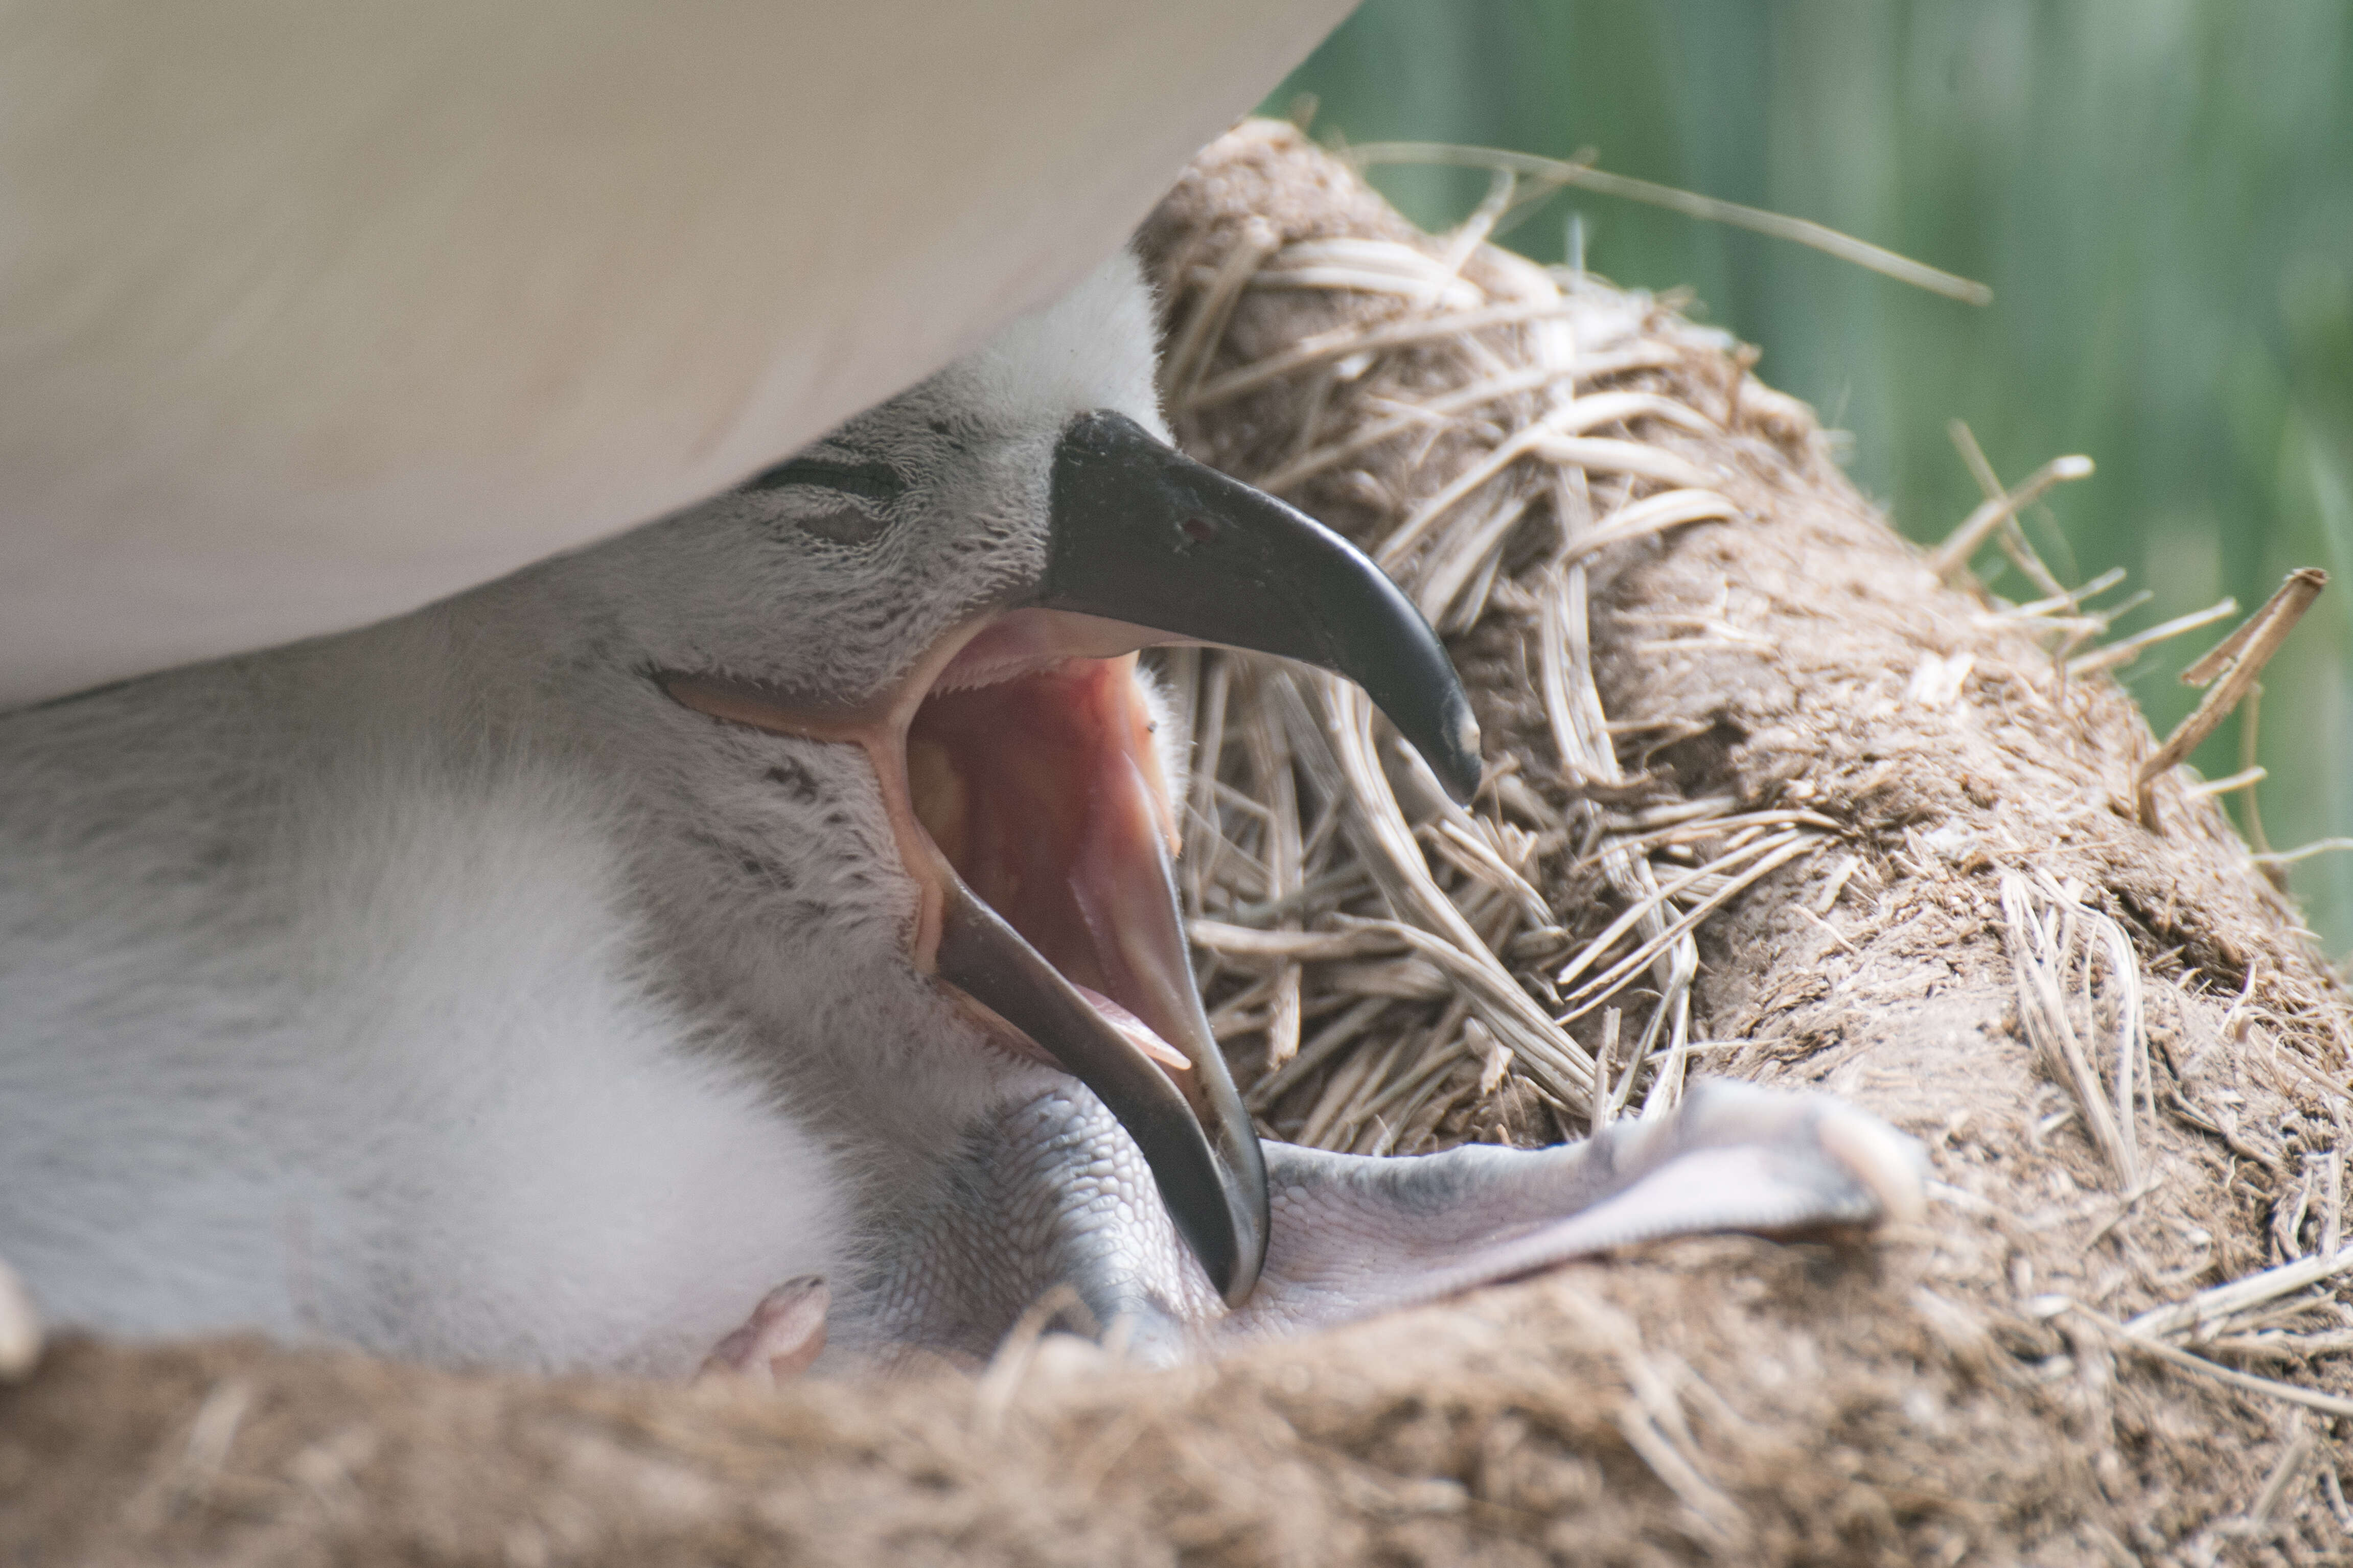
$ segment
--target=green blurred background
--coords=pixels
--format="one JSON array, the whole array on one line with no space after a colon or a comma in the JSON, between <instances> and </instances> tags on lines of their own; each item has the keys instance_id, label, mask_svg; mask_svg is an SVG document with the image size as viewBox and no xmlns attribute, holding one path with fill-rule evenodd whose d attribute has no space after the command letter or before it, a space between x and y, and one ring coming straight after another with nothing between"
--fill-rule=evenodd
<instances>
[{"instance_id":1,"label":"green blurred background","mask_svg":"<svg viewBox=\"0 0 2353 1568\"><path fill-rule=\"evenodd\" d=\"M2098 474L2058 489L2026 529L2068 582L2122 565L2154 598L2117 624L2125 633L2232 595L2252 610L2293 566L2324 565L2336 580L2264 677L2260 810L2274 848L2353 833L2353 5L2313 0L2179 4L2158 0L1369 0L1265 105L1279 115L1312 93L1320 140L1441 140L1564 157L1593 148L1601 168L1818 221L1992 286L1995 302L1981 310L1927 294L1795 245L1610 198L1566 192L1509 235L1506 243L1546 263L1563 259L1573 215L1588 268L1626 286L1694 288L1701 314L1764 349L1759 373L1853 435L1850 471L1914 539L1941 537L1980 499L1946 430L1962 417L2009 483L2059 453L2090 454ZM1460 220L1486 189L1483 174L1390 167L1372 177L1409 216L1431 227ZM2220 635L2221 626L2163 644L2122 672L2161 733L2195 702L2175 675ZM2353 853L2303 862L2292 884L2332 954L2353 949ZM2238 770L2236 720L2194 759L2209 778ZM1989 582L2013 601L2038 596L2007 571Z\"/></svg>"}]
</instances>

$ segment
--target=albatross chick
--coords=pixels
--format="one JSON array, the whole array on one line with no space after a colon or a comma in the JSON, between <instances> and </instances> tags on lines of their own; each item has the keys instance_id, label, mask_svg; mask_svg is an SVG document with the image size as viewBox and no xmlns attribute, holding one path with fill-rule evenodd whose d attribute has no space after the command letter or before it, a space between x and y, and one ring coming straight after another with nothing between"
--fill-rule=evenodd
<instances>
[{"instance_id":1,"label":"albatross chick","mask_svg":"<svg viewBox=\"0 0 2353 1568\"><path fill-rule=\"evenodd\" d=\"M1458 795L1478 782L1477 731L1430 630L1362 554L1300 514L1169 449L1154 398L1150 300L1124 256L975 354L712 501L386 624L100 689L0 718L0 1243L50 1319L141 1336L251 1328L438 1362L683 1374L708 1360L763 1375L888 1363L915 1351L981 1356L1047 1288L1066 1283L1142 1355L1174 1360L1234 1337L1314 1327L1672 1231L1862 1224L1917 1208L1917 1155L1883 1123L1825 1098L1703 1085L1672 1115L1560 1149L1367 1160L1258 1142L1195 993L1170 882L1182 766L1134 651L1155 641L1208 640L1309 659L1359 681Z\"/></svg>"}]
</instances>

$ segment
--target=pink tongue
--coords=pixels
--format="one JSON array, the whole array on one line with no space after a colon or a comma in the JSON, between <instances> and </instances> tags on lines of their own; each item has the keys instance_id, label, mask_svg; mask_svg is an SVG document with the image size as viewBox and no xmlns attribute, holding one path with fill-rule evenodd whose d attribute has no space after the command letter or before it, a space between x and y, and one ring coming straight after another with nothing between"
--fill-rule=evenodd
<instances>
[{"instance_id":1,"label":"pink tongue","mask_svg":"<svg viewBox=\"0 0 2353 1568\"><path fill-rule=\"evenodd\" d=\"M1192 1064L1187 1058L1155 1033L1137 1016L1115 1001L1092 988L1073 982L1073 985L1100 1014L1142 1051L1165 1068L1175 1069L1189 1069Z\"/></svg>"}]
</instances>

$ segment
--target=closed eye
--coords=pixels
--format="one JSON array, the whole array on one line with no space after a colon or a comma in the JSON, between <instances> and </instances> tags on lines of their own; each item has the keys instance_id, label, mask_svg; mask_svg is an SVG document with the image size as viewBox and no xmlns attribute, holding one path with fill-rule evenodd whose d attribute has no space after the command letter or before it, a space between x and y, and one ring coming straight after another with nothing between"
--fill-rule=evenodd
<instances>
[{"instance_id":1,"label":"closed eye","mask_svg":"<svg viewBox=\"0 0 2353 1568\"><path fill-rule=\"evenodd\" d=\"M900 499L909 487L903 478L889 465L878 462L848 463L820 458L799 458L786 461L760 473L739 488L746 493L797 487L816 487L885 507Z\"/></svg>"},{"instance_id":2,"label":"closed eye","mask_svg":"<svg viewBox=\"0 0 2353 1568\"><path fill-rule=\"evenodd\" d=\"M816 539L840 545L858 546L872 542L892 524L897 503L910 487L897 470L885 463L801 457L774 466L741 487L739 493L778 493L783 521Z\"/></svg>"}]
</instances>

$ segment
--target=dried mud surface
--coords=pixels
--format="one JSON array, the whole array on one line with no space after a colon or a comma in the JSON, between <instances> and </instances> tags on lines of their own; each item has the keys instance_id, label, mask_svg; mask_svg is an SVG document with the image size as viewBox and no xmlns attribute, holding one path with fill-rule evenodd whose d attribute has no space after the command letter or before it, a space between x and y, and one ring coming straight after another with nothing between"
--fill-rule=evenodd
<instances>
[{"instance_id":1,"label":"dried mud surface","mask_svg":"<svg viewBox=\"0 0 2353 1568\"><path fill-rule=\"evenodd\" d=\"M1703 468L1734 515L1646 531L1580 557L1607 758L1565 759L1525 662L1554 544L1646 499L1632 480L1546 490L1497 547L1504 564L1452 635L1490 739L1534 794L1493 819L1571 945L1630 897L1579 846L1641 843L1640 814L1697 800L1822 819L1819 840L1694 927L1685 1060L1617 1058L1630 1094L1689 1069L1837 1089L1925 1141L1938 1185L1927 1224L1862 1244L1705 1237L1651 1246L1438 1307L1169 1374L1134 1373L1064 1338L1018 1347L982 1377L800 1386L780 1394L440 1373L243 1342L138 1347L68 1341L0 1405L0 1556L21 1562L677 1563L717 1562L1760 1563L2326 1562L2348 1555L2339 1418L2155 1361L2110 1324L2290 1258L2339 1245L2348 1000L2215 806L2183 772L2158 781L2157 831L2136 819L2132 782L2152 742L2127 696L2104 677L2068 680L2035 625L1934 575L1837 471L1810 413L1755 382L1730 346L1649 300L1579 280L1574 296L1671 353L1612 375L1706 415L1714 431L1638 416L1610 429ZM1412 232L1341 167L1284 128L1252 124L1208 150L1144 235L1180 339L1173 418L1193 448L1243 477L1266 477L1303 449L1302 402L1348 392L1283 380L1210 407L1183 398L1308 336L1394 315L1395 299L1307 289L1244 291L1217 332L1182 343L1188 294L1211 287L1238 244L1275 261L1299 241L1353 235L1454 260L1485 302L1527 284L1508 260ZM2065 971L2087 1039L2139 1017L2152 1079L2126 1096L2133 1180L2085 1131L2093 1114L2027 1035L2017 919L2127 942L2137 1005L2115 971ZM1466 420L1373 448L1289 493L1368 544L1494 446L1496 426ZM1493 1082L1478 1059L1477 1011L1404 995L1432 1050L1467 1052L1419 1137L1554 1136L1590 1112L1513 1061ZM2177 1343L2205 1361L2347 1396L2353 1321L2327 1283ZM1246 1082L1265 1072L1283 1018L1279 973L1208 966L1222 996L1262 986L1228 1044ZM1510 374L1528 329L1508 322L1397 374ZM1278 1127L1323 1099L1353 1049L1261 1109ZM1357 891L1290 922L1303 936L1366 904ZM1715 852L1704 837L1646 861L1653 877ZM1646 970L1619 997L1630 1024L1662 994ZM1588 1061L1600 1042L1599 1009L1567 1029ZM1298 959L1298 995L1343 984Z\"/></svg>"}]
</instances>

